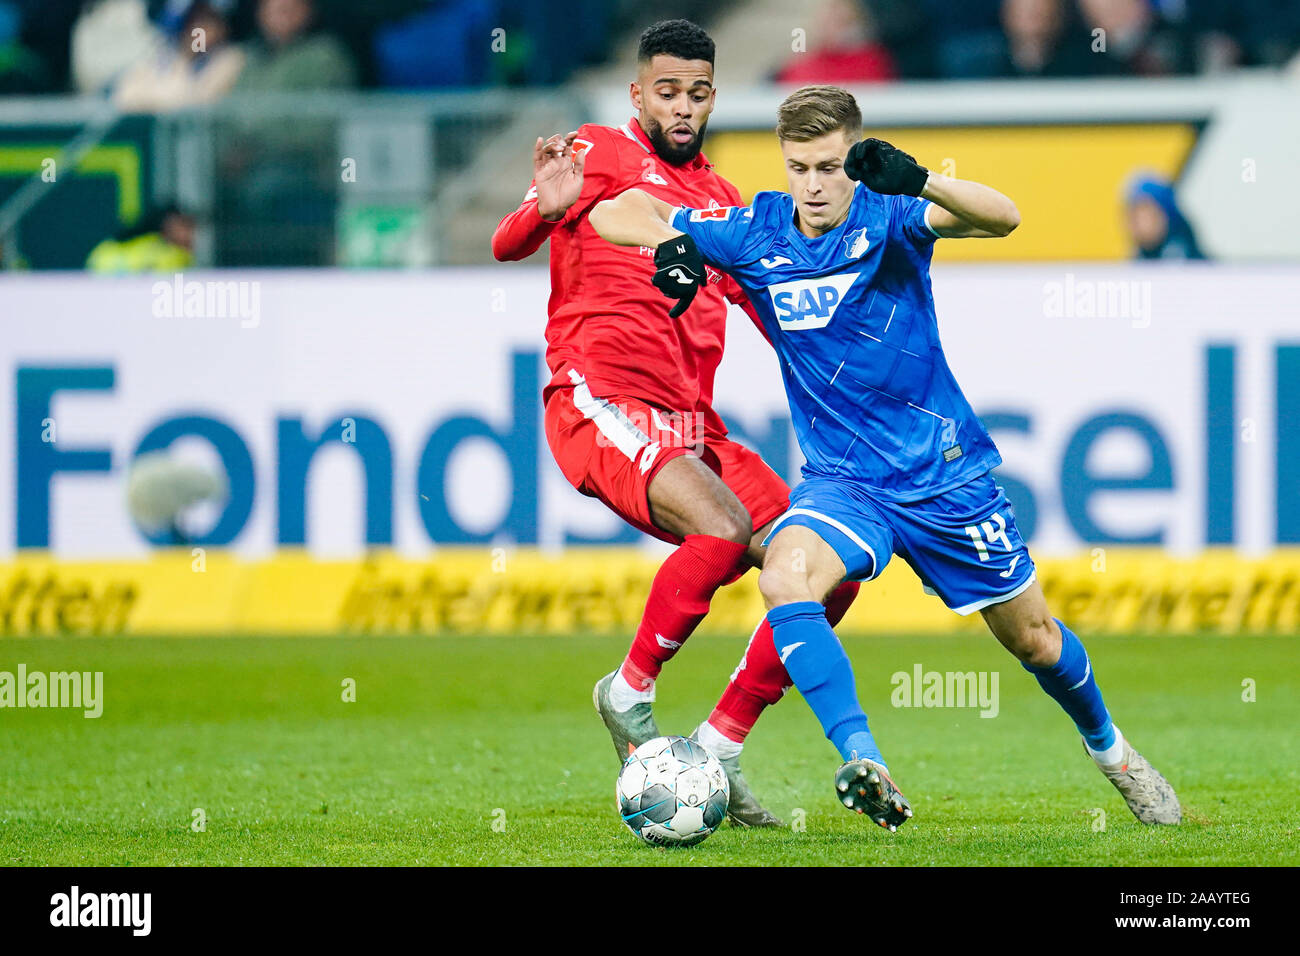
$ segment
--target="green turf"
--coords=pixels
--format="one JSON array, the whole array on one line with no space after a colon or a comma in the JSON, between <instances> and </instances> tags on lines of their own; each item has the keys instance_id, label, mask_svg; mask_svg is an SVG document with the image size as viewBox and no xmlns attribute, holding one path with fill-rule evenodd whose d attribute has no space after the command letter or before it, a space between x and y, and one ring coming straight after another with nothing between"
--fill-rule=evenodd
<instances>
[{"instance_id":1,"label":"green turf","mask_svg":"<svg viewBox=\"0 0 1300 956\"><path fill-rule=\"evenodd\" d=\"M1109 638L1088 642L1101 686L1118 724L1176 786L1186 821L1180 828L1143 828L1088 760L1063 713L993 641L962 638L856 639L847 642L874 731L917 816L894 836L837 806L829 783L838 760L797 693L764 716L746 752L745 767L756 793L780 816L805 820L800 830L747 832L725 827L694 850L661 850L642 845L625 830L613 808L614 752L590 702L591 684L622 657L623 639L577 638L8 640L0 643L0 670L103 670L106 704L98 721L69 710L0 710L0 862L7 865L284 864L550 864L1236 865L1300 863L1297 803L1300 678L1296 638ZM661 682L658 712L663 731L687 733L709 710L744 641L700 636L685 648ZM998 670L1001 713L983 720L975 710L893 708L889 675L919 663L929 670ZM357 702L341 701L343 679L356 680ZM1242 702L1244 678L1256 680L1256 702ZM190 829L195 807L206 812L206 832ZM1105 830L1095 830L1095 807L1105 811Z\"/></svg>"}]
</instances>

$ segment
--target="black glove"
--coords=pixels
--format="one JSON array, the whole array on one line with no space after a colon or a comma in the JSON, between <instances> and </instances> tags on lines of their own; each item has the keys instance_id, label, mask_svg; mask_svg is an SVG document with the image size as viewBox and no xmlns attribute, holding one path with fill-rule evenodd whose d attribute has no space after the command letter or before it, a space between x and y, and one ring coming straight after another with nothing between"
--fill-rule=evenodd
<instances>
[{"instance_id":1,"label":"black glove","mask_svg":"<svg viewBox=\"0 0 1300 956\"><path fill-rule=\"evenodd\" d=\"M884 141L872 137L853 144L844 163L845 173L852 179L861 181L873 191L882 194L902 194L912 196L919 196L928 179L928 170L918 164L912 156Z\"/></svg>"},{"instance_id":2,"label":"black glove","mask_svg":"<svg viewBox=\"0 0 1300 956\"><path fill-rule=\"evenodd\" d=\"M707 279L704 263L693 240L689 235L684 234L665 241L657 246L654 258L656 269L652 284L670 298L679 300L668 313L670 317L677 318L691 304L699 288Z\"/></svg>"}]
</instances>

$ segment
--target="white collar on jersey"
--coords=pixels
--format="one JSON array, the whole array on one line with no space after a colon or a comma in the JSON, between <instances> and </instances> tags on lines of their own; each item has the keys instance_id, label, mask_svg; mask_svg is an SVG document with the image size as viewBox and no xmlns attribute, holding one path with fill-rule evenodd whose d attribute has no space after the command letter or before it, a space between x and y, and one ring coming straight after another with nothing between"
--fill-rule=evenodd
<instances>
[{"instance_id":1,"label":"white collar on jersey","mask_svg":"<svg viewBox=\"0 0 1300 956\"><path fill-rule=\"evenodd\" d=\"M618 127L619 131L638 145L647 153L651 152L650 148L637 137L630 129L629 122Z\"/></svg>"}]
</instances>

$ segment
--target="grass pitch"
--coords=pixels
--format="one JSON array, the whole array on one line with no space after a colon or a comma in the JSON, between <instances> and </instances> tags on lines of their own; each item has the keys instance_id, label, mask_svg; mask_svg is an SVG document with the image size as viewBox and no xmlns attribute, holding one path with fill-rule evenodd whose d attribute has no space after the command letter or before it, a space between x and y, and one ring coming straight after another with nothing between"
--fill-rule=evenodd
<instances>
[{"instance_id":1,"label":"grass pitch","mask_svg":"<svg viewBox=\"0 0 1300 956\"><path fill-rule=\"evenodd\" d=\"M1011 865L1294 865L1299 861L1300 642L1291 637L1091 638L1085 635L1103 693L1118 724L1175 786L1184 804L1184 825L1156 830L1140 825L1083 753L1069 720L992 638L866 638L846 640L876 738L916 812L914 820L891 836L836 804L830 781L839 760L797 693L763 716L746 750L745 769L760 800L797 827L776 831L721 830L695 849L662 850L642 845L624 828L612 804L617 759L590 702L591 685L622 658L624 638L36 639L0 642L0 671L103 671L105 705L99 720L75 710L0 709L0 863L7 865ZM745 642L699 635L670 665L660 683L657 711L664 732L687 733L709 712ZM997 718L981 718L976 709L892 707L890 675L919 665L937 671L998 671L1000 698ZM1255 701L1242 700L1245 679L1255 681ZM355 681L355 702L343 701L346 679Z\"/></svg>"}]
</instances>

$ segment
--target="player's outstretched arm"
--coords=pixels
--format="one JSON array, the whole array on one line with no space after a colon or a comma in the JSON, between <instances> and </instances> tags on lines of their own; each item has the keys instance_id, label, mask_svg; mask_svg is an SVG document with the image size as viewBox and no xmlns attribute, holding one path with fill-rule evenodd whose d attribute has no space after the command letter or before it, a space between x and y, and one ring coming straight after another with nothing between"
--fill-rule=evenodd
<instances>
[{"instance_id":1,"label":"player's outstretched arm","mask_svg":"<svg viewBox=\"0 0 1300 956\"><path fill-rule=\"evenodd\" d=\"M601 237L614 244L626 246L643 246L655 249L654 259L656 271L652 282L664 295L677 301L668 314L674 319L683 313L693 300L700 286L707 281L707 272L703 261L692 237L668 225L675 208L638 189L629 189L613 199L601 201L589 213L588 221Z\"/></svg>"},{"instance_id":2,"label":"player's outstretched arm","mask_svg":"<svg viewBox=\"0 0 1300 956\"><path fill-rule=\"evenodd\" d=\"M638 189L633 188L625 191L616 197L596 204L589 215L589 223L601 237L616 245L656 247L663 242L684 234L668 225L675 207Z\"/></svg>"},{"instance_id":3,"label":"player's outstretched arm","mask_svg":"<svg viewBox=\"0 0 1300 956\"><path fill-rule=\"evenodd\" d=\"M929 211L929 222L934 231L945 238L977 237L1005 237L1020 224L1020 214L1013 201L993 188L977 182L957 179L931 171L920 195L935 204Z\"/></svg>"},{"instance_id":4,"label":"player's outstretched arm","mask_svg":"<svg viewBox=\"0 0 1300 956\"><path fill-rule=\"evenodd\" d=\"M1006 236L1020 224L1020 215L1014 203L998 191L979 183L956 179L925 169L909 154L880 139L870 138L854 143L845 159L844 170L850 178L861 181L870 189L880 194L920 196L934 203L928 212L930 226L941 236L948 238Z\"/></svg>"}]
</instances>

